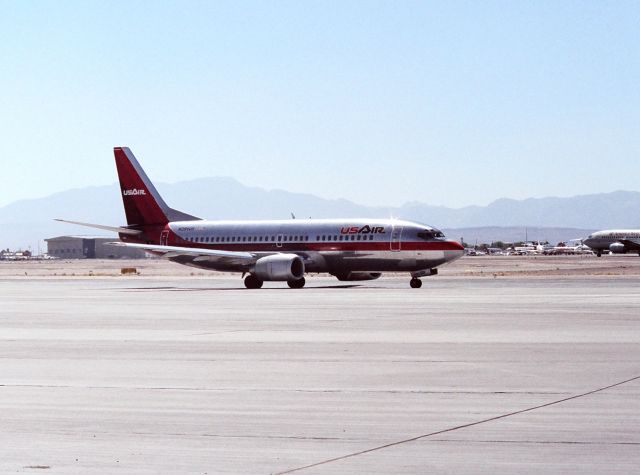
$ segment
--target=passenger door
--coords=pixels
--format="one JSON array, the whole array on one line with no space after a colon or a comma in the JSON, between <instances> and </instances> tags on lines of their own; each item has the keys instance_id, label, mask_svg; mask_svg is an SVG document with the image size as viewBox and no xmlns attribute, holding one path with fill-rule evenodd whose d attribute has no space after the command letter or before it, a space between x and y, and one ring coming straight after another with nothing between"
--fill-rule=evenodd
<instances>
[{"instance_id":1,"label":"passenger door","mask_svg":"<svg viewBox=\"0 0 640 475\"><path fill-rule=\"evenodd\" d=\"M164 245L164 246L168 245L168 241L169 231L167 230L165 230L161 232L160 239L160 245Z\"/></svg>"},{"instance_id":2,"label":"passenger door","mask_svg":"<svg viewBox=\"0 0 640 475\"><path fill-rule=\"evenodd\" d=\"M403 227L401 226L393 226L392 229L391 235L390 250L396 252L401 250L401 239Z\"/></svg>"}]
</instances>

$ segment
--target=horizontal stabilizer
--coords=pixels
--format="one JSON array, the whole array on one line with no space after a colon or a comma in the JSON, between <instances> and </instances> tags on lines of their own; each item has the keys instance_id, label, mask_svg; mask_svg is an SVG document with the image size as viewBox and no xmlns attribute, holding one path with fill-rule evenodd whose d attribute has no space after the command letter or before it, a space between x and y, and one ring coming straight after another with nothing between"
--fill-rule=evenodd
<instances>
[{"instance_id":1,"label":"horizontal stabilizer","mask_svg":"<svg viewBox=\"0 0 640 475\"><path fill-rule=\"evenodd\" d=\"M137 235L142 233L142 231L128 228L124 227L120 227L110 226L88 223L72 221L61 219L54 219L55 221L78 225L88 227L109 231L124 234Z\"/></svg>"}]
</instances>

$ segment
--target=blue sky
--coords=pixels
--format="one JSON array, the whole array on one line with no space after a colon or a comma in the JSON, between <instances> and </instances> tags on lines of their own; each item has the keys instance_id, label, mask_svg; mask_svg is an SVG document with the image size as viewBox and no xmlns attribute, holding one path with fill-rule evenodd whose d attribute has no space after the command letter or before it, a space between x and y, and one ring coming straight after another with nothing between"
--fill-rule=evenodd
<instances>
[{"instance_id":1,"label":"blue sky","mask_svg":"<svg viewBox=\"0 0 640 475\"><path fill-rule=\"evenodd\" d=\"M248 185L308 192L327 198L343 197L367 205L398 205L411 200L454 207L487 203L501 197L566 196L618 190L640 190L640 4L636 1L344 2L81 1L0 1L0 92L0 128L3 137L0 205L68 189L116 182L112 146L129 145L155 182L172 182L204 176L231 176Z\"/></svg>"}]
</instances>

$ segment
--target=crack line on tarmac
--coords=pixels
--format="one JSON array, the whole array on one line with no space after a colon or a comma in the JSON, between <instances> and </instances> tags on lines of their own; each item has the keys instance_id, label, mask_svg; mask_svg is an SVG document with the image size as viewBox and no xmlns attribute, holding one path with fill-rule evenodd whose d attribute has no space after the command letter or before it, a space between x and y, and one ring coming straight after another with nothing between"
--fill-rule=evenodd
<instances>
[{"instance_id":1,"label":"crack line on tarmac","mask_svg":"<svg viewBox=\"0 0 640 475\"><path fill-rule=\"evenodd\" d=\"M492 444L498 443L505 444L538 444L545 445L543 444L556 445L591 445L606 446L610 445L635 446L640 445L640 442L606 442L584 441L565 441L561 440L557 441L552 440L548 441L520 440L481 440L459 439L430 439L434 442L455 443L462 443L466 444L470 443L477 444L483 444L487 443Z\"/></svg>"},{"instance_id":2,"label":"crack line on tarmac","mask_svg":"<svg viewBox=\"0 0 640 475\"><path fill-rule=\"evenodd\" d=\"M515 394L524 395L554 395L571 394L567 392L533 391L473 391L463 390L455 391L401 390L343 389L306 389L284 388L248 388L244 389L234 388L209 388L205 387L137 386L64 385L34 384L4 384L0 383L0 388L41 388L74 389L149 390L176 391L198 391L221 392L264 392L269 393L276 392L346 394L394 394L447 395L454 394L463 395L483 395L488 394L499 395L506 394L511 395Z\"/></svg>"},{"instance_id":3,"label":"crack line on tarmac","mask_svg":"<svg viewBox=\"0 0 640 475\"><path fill-rule=\"evenodd\" d=\"M597 393L638 380L640 379L640 375L610 385L565 398L534 406L520 410L453 427L397 441L352 453L302 466L275 473L274 475L283 475L308 469L358 456L412 442L433 436L487 423L501 419L533 411Z\"/></svg>"}]
</instances>

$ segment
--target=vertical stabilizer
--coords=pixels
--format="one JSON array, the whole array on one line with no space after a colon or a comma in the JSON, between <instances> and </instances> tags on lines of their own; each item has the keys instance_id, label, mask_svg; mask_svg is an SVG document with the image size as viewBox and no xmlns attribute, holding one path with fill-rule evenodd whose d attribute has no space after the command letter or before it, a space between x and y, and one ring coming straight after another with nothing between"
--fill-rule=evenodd
<instances>
[{"instance_id":1,"label":"vertical stabilizer","mask_svg":"<svg viewBox=\"0 0 640 475\"><path fill-rule=\"evenodd\" d=\"M116 164L127 222L129 226L156 225L163 225L171 221L179 221L198 220L201 219L181 212L168 207L128 147L115 147L114 152Z\"/></svg>"}]
</instances>

